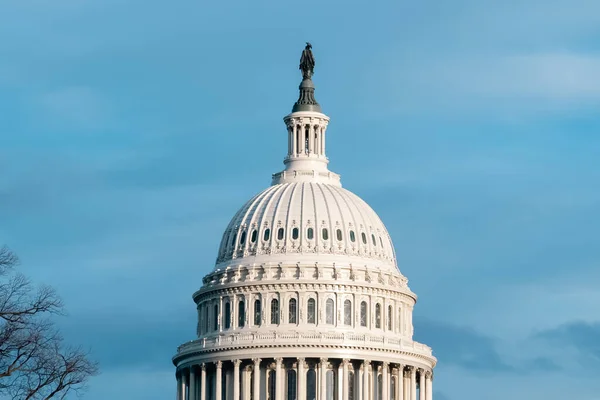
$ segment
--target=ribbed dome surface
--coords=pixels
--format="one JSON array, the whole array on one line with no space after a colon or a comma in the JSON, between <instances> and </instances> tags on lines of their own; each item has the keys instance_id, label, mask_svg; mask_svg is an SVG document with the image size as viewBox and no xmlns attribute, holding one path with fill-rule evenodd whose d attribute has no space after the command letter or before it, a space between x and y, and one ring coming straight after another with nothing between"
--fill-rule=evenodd
<instances>
[{"instance_id":1,"label":"ribbed dome surface","mask_svg":"<svg viewBox=\"0 0 600 400\"><path fill-rule=\"evenodd\" d=\"M261 192L250 200L238 211L229 224L223 236L217 260L217 265L234 260L242 262L242 258L294 253L299 254L314 253L374 259L389 265L396 266L395 254L389 234L378 216L367 203L351 192L335 185L311 182L293 182L274 185Z\"/></svg>"}]
</instances>

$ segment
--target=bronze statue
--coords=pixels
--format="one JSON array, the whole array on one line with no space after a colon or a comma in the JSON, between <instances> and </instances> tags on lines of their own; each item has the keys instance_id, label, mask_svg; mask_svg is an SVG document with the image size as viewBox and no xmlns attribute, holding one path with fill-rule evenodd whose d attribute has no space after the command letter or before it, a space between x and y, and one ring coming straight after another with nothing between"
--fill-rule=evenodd
<instances>
[{"instance_id":1,"label":"bronze statue","mask_svg":"<svg viewBox=\"0 0 600 400\"><path fill-rule=\"evenodd\" d=\"M306 46L302 53L299 69L302 71L302 75L303 79L311 79L314 72L315 61L311 50L312 46L309 42L306 42Z\"/></svg>"}]
</instances>

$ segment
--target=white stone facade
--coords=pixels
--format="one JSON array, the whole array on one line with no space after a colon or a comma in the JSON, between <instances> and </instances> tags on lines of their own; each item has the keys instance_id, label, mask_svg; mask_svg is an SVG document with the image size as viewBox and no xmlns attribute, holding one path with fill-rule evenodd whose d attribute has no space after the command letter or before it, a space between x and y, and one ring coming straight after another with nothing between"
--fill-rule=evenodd
<instances>
[{"instance_id":1,"label":"white stone facade","mask_svg":"<svg viewBox=\"0 0 600 400\"><path fill-rule=\"evenodd\" d=\"M214 270L203 279L202 286L193 296L198 311L197 338L179 347L173 361L177 368L177 400L432 400L432 377L436 360L430 348L413 340L412 312L417 299L397 267L393 244L384 225L375 212L359 197L341 187L340 176L327 170L328 160L325 154L325 139L329 118L320 112L298 111L285 117L288 145L284 171L273 175L272 186L252 198L236 213L224 233Z\"/></svg>"}]
</instances>

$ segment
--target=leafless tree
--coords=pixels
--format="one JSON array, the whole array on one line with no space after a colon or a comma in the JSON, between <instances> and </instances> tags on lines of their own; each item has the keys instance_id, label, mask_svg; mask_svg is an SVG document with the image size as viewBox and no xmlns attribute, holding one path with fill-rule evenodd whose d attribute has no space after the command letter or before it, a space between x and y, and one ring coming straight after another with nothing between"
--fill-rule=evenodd
<instances>
[{"instance_id":1,"label":"leafless tree","mask_svg":"<svg viewBox=\"0 0 600 400\"><path fill-rule=\"evenodd\" d=\"M63 304L53 289L49 287L34 288L30 281L22 275L15 272L14 267L19 263L16 255L7 248L3 246L0 250L0 396L7 396L15 400L30 400L65 399L68 394L81 394L89 378L99 373L97 364L89 360L87 353L78 348L72 348L64 345L63 339L49 318L53 315L60 315L63 310Z\"/></svg>"}]
</instances>

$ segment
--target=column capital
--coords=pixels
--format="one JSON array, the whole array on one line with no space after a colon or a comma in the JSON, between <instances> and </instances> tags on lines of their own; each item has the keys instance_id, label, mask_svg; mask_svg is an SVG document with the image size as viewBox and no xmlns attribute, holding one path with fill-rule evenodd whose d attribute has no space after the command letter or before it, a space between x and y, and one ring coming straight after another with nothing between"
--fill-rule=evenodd
<instances>
[{"instance_id":1,"label":"column capital","mask_svg":"<svg viewBox=\"0 0 600 400\"><path fill-rule=\"evenodd\" d=\"M237 359L233 361L234 365L234 366L239 368L240 364L241 364L241 360L239 359Z\"/></svg>"},{"instance_id":2,"label":"column capital","mask_svg":"<svg viewBox=\"0 0 600 400\"><path fill-rule=\"evenodd\" d=\"M283 364L283 359L282 357L279 357L275 358L275 359L277 366L281 366L282 362Z\"/></svg>"},{"instance_id":3,"label":"column capital","mask_svg":"<svg viewBox=\"0 0 600 400\"><path fill-rule=\"evenodd\" d=\"M371 360L364 360L363 363L365 366L369 366L371 364Z\"/></svg>"},{"instance_id":4,"label":"column capital","mask_svg":"<svg viewBox=\"0 0 600 400\"><path fill-rule=\"evenodd\" d=\"M218 360L220 361L216 361L215 364L217 369L221 369L222 367L222 361Z\"/></svg>"},{"instance_id":5,"label":"column capital","mask_svg":"<svg viewBox=\"0 0 600 400\"><path fill-rule=\"evenodd\" d=\"M343 366L347 366L345 367L349 366L349 365L351 361L350 359L343 359L342 362Z\"/></svg>"},{"instance_id":6,"label":"column capital","mask_svg":"<svg viewBox=\"0 0 600 400\"><path fill-rule=\"evenodd\" d=\"M253 358L252 360L255 365L261 364L260 363L262 360L259 358Z\"/></svg>"},{"instance_id":7,"label":"column capital","mask_svg":"<svg viewBox=\"0 0 600 400\"><path fill-rule=\"evenodd\" d=\"M322 365L326 365L328 362L328 358L322 357L321 359L320 357L320 361Z\"/></svg>"},{"instance_id":8,"label":"column capital","mask_svg":"<svg viewBox=\"0 0 600 400\"><path fill-rule=\"evenodd\" d=\"M385 361L381 363L383 364L382 365L383 369L387 369L388 368L390 363Z\"/></svg>"},{"instance_id":9,"label":"column capital","mask_svg":"<svg viewBox=\"0 0 600 400\"><path fill-rule=\"evenodd\" d=\"M300 357L298 358L297 359L297 363L298 367L302 366L304 368L308 367L306 361L304 357Z\"/></svg>"},{"instance_id":10,"label":"column capital","mask_svg":"<svg viewBox=\"0 0 600 400\"><path fill-rule=\"evenodd\" d=\"M206 365L205 363L201 363L200 366L200 367L202 371L206 371Z\"/></svg>"}]
</instances>

